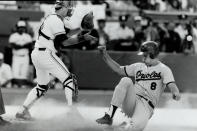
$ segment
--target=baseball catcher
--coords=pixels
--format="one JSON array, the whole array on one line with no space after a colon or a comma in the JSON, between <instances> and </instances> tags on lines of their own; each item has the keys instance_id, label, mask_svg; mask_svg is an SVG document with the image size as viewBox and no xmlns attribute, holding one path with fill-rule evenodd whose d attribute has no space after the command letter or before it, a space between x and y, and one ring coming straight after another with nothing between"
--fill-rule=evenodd
<instances>
[{"instance_id":1,"label":"baseball catcher","mask_svg":"<svg viewBox=\"0 0 197 131\"><path fill-rule=\"evenodd\" d=\"M35 48L31 54L32 61L36 69L37 82L37 86L32 89L28 94L23 104L19 110L16 114L16 117L28 120L32 118L31 117L29 110L34 103L40 98L45 95L49 87L48 84L50 80L50 74L56 77L63 83L65 92L66 99L69 106L73 106L73 101L72 97L75 96L77 97L78 91L78 86L75 78L73 74L71 74L65 65L60 58L56 54L61 48L65 48L70 45L77 44L83 41L96 39L88 33L83 35L79 37L68 37L72 34L78 33L81 31L80 28L73 30L65 26L64 22L69 22L69 19L64 19L72 16L74 9L76 5L76 1L68 0L66 1L57 1L55 5L55 13L50 15L45 18L40 27L39 31L39 35L37 39L35 44ZM84 20L88 23L88 20ZM86 26L89 28L90 26Z\"/></svg>"}]
</instances>

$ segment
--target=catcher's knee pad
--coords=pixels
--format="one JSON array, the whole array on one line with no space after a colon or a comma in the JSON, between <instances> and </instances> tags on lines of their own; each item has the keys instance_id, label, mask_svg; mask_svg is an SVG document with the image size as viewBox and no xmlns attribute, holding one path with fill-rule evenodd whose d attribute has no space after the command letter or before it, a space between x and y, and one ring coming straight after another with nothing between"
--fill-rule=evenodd
<instances>
[{"instance_id":1,"label":"catcher's knee pad","mask_svg":"<svg viewBox=\"0 0 197 131\"><path fill-rule=\"evenodd\" d=\"M78 85L76 77L74 74L70 74L68 78L63 82L64 88L68 88L72 90L73 92L73 98L74 100L78 98Z\"/></svg>"},{"instance_id":2,"label":"catcher's knee pad","mask_svg":"<svg viewBox=\"0 0 197 131\"><path fill-rule=\"evenodd\" d=\"M39 98L44 95L45 95L45 94L47 91L49 87L48 85L39 85L36 87L37 97Z\"/></svg>"}]
</instances>

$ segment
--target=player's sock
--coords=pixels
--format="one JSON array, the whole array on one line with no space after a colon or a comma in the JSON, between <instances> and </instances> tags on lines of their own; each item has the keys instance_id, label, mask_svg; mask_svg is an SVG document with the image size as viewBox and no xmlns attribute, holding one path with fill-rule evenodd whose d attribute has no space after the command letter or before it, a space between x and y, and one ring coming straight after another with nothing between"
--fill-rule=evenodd
<instances>
[{"instance_id":1,"label":"player's sock","mask_svg":"<svg viewBox=\"0 0 197 131\"><path fill-rule=\"evenodd\" d=\"M48 89L48 86L46 85L38 85L32 89L28 94L24 102L23 106L29 109L35 102L36 101L45 94Z\"/></svg>"},{"instance_id":2,"label":"player's sock","mask_svg":"<svg viewBox=\"0 0 197 131\"><path fill-rule=\"evenodd\" d=\"M108 112L106 113L109 114L111 118L113 118L116 111L118 107L114 105L111 105Z\"/></svg>"},{"instance_id":3,"label":"player's sock","mask_svg":"<svg viewBox=\"0 0 197 131\"><path fill-rule=\"evenodd\" d=\"M67 103L70 107L72 104L72 95L73 91L69 88L65 87L65 94L67 101Z\"/></svg>"},{"instance_id":4,"label":"player's sock","mask_svg":"<svg viewBox=\"0 0 197 131\"><path fill-rule=\"evenodd\" d=\"M37 99L38 99L36 90L34 87L28 94L24 102L23 106L26 106L24 107L30 108L30 106L34 104Z\"/></svg>"}]
</instances>

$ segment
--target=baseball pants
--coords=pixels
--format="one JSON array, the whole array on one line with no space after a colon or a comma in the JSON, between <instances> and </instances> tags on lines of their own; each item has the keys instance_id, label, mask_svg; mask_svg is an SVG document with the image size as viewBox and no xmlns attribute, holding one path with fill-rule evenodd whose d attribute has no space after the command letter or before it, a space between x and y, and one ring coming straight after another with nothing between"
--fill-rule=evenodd
<instances>
[{"instance_id":1,"label":"baseball pants","mask_svg":"<svg viewBox=\"0 0 197 131\"><path fill-rule=\"evenodd\" d=\"M50 79L50 74L51 74L57 78L63 83L67 77L68 77L70 73L65 65L59 57L53 52L47 49L45 50L40 50L37 48L36 48L32 51L31 58L32 56L32 61L36 69L37 80L38 84L43 85L47 85L49 83Z\"/></svg>"},{"instance_id":2,"label":"baseball pants","mask_svg":"<svg viewBox=\"0 0 197 131\"><path fill-rule=\"evenodd\" d=\"M136 95L135 90L133 83L131 79L127 77L123 77L125 78L122 78L116 87L112 98L111 104L120 107L122 107L123 112L128 116L131 117L132 123L131 122L131 127L132 131L142 131L145 127L147 125L148 121L152 115L153 111L154 110L150 108L147 102L142 98Z\"/></svg>"}]
</instances>

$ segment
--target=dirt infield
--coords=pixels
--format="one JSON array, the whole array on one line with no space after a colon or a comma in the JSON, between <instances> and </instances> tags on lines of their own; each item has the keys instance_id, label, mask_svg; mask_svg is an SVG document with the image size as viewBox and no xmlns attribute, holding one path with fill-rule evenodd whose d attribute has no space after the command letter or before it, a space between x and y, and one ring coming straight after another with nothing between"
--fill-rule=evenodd
<instances>
[{"instance_id":1,"label":"dirt infield","mask_svg":"<svg viewBox=\"0 0 197 131\"><path fill-rule=\"evenodd\" d=\"M112 131L110 130L104 130L103 126L96 124L95 120L100 117L109 109L105 107L91 107L80 105L76 105L78 107L68 108L62 103L56 103L52 100L44 100L44 105L40 103L36 104L31 110L32 115L36 120L27 122L23 121L19 121L14 118L16 112L19 107L17 106L6 106L6 110L7 112L4 116L4 118L11 121L12 123L10 126L0 127L0 131ZM197 118L191 116L197 116L197 111L189 109L156 109L154 114L144 131L197 131ZM114 125L118 124L124 120L124 116L119 109L114 117Z\"/></svg>"},{"instance_id":2,"label":"dirt infield","mask_svg":"<svg viewBox=\"0 0 197 131\"><path fill-rule=\"evenodd\" d=\"M3 92L4 98L6 105L6 114L2 116L8 120L12 122L12 124L8 126L0 126L0 131L104 131L103 127L95 122L96 119L104 115L104 113L108 110L107 106L111 98L112 92L92 91L82 91L80 95L80 102L72 108L68 108L66 105L64 95L61 90L57 91L49 91L47 96L39 101L32 107L30 111L32 115L35 119L35 121L27 122L23 121L19 121L15 119L15 115L20 105L23 101L25 97L29 90L4 89ZM161 101L160 107L155 109L154 115L150 120L145 130L143 131L197 131L197 108L196 100L197 98L195 94L185 94L180 102L172 101L169 94L165 94L165 95ZM118 110L114 117L114 124L118 124L124 120L123 114ZM110 130L105 130L106 131Z\"/></svg>"}]
</instances>

